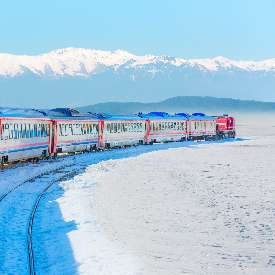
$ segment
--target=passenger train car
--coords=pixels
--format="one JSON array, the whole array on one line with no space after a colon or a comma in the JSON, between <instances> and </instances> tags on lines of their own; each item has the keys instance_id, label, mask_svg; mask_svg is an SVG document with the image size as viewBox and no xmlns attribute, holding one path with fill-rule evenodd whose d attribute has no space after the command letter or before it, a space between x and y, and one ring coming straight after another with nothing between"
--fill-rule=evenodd
<instances>
[{"instance_id":1,"label":"passenger train car","mask_svg":"<svg viewBox=\"0 0 275 275\"><path fill-rule=\"evenodd\" d=\"M152 112L147 114L140 114L141 117L146 118L148 122L147 131L147 140L146 138L147 143L163 142L188 140L187 125L187 118L182 115L170 115L165 112Z\"/></svg>"},{"instance_id":2,"label":"passenger train car","mask_svg":"<svg viewBox=\"0 0 275 275\"><path fill-rule=\"evenodd\" d=\"M216 134L216 120L215 118L211 116L207 116L202 113L195 113L188 117L188 136L192 139L211 139L215 138Z\"/></svg>"},{"instance_id":3,"label":"passenger train car","mask_svg":"<svg viewBox=\"0 0 275 275\"><path fill-rule=\"evenodd\" d=\"M52 132L53 146L52 153L56 154L61 153L69 153L94 150L100 146L99 135L100 129L99 124L99 120L96 115L86 114L82 115L75 111L70 109L54 109L46 114L51 118L52 128Z\"/></svg>"},{"instance_id":4,"label":"passenger train car","mask_svg":"<svg viewBox=\"0 0 275 275\"><path fill-rule=\"evenodd\" d=\"M24 115L19 116L15 115L0 115L0 153L1 163L12 162L12 161L21 160L40 157L45 156L51 154L52 142L51 137L52 135L51 130L52 132L51 122L49 119L45 118L39 113L35 114L32 114L32 116Z\"/></svg>"},{"instance_id":5,"label":"passenger train car","mask_svg":"<svg viewBox=\"0 0 275 275\"><path fill-rule=\"evenodd\" d=\"M105 147L109 148L114 147L126 146L142 144L146 143L146 138L147 124L146 119L141 118L137 115L119 116L108 115L100 114L100 119L101 129L103 129L103 138L100 147Z\"/></svg>"},{"instance_id":6,"label":"passenger train car","mask_svg":"<svg viewBox=\"0 0 275 275\"><path fill-rule=\"evenodd\" d=\"M195 113L191 115L183 113L178 113L173 115L163 112L152 112L147 114L129 115L91 114L93 113L82 114L75 110L63 108L59 108L51 110L18 110L14 109L4 110L0 110L0 158L1 164L30 159L34 160L45 157L54 156L61 153L72 153L99 149L128 146L142 144L151 144L157 142L164 142L190 140L214 139L230 137L235 137L235 118L226 115L220 116L207 116L201 113Z\"/></svg>"}]
</instances>

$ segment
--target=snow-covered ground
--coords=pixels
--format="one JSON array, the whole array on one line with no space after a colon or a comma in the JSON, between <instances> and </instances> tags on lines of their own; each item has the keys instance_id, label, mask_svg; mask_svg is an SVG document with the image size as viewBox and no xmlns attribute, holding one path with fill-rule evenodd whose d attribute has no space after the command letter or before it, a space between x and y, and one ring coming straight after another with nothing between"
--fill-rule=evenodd
<instances>
[{"instance_id":1,"label":"snow-covered ground","mask_svg":"<svg viewBox=\"0 0 275 275\"><path fill-rule=\"evenodd\" d=\"M246 117L239 117L239 135L246 138L232 142L199 144L195 143L174 143L140 147L94 154L85 154L61 159L57 162L44 162L30 170L28 166L19 167L0 173L0 195L12 184L17 183L41 170L68 164L80 163L87 166L86 171L71 179L54 186L42 200L34 224L34 250L37 274L75 274L118 275L193 274L275 274L275 243L274 239L275 221L275 183L275 119L269 116L264 119L260 117L253 121ZM13 255L18 247L6 249L7 236L3 237L3 228L8 228L8 220L1 218L0 252L0 265L7 264L8 257L6 250ZM1 215L10 209L6 200L5 209L1 209ZM10 231L9 235L16 239Z\"/></svg>"},{"instance_id":2,"label":"snow-covered ground","mask_svg":"<svg viewBox=\"0 0 275 275\"><path fill-rule=\"evenodd\" d=\"M58 273L103 274L142 274L146 275L163 274L275 274L275 243L274 239L275 217L275 186L274 182L275 172L275 121L270 120L258 118L264 124L260 127L246 118L240 118L239 131L242 136L251 136L251 139L227 143L197 145L152 152L125 159L105 161L87 168L86 172L62 184L62 194L56 200L64 220L71 228L66 227L69 244L70 257L65 262L72 256L75 262L68 265L61 262L52 265ZM51 239L44 237L51 244L58 243L58 236ZM39 213L45 216L46 207Z\"/></svg>"}]
</instances>

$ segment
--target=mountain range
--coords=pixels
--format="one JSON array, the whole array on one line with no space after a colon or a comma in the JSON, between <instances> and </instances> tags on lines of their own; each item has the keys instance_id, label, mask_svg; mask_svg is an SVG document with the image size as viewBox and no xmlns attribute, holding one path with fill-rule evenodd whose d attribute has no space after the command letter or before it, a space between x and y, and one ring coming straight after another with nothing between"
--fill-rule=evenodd
<instances>
[{"instance_id":1,"label":"mountain range","mask_svg":"<svg viewBox=\"0 0 275 275\"><path fill-rule=\"evenodd\" d=\"M34 56L8 54L4 53L0 54L0 106L33 107L77 106L86 105L107 101L141 101L146 102L163 100L168 97L181 96L206 96L271 101L275 101L275 58L261 61L238 61L219 56L219 57L200 59L185 59L176 57L148 55L138 56L122 50L110 51L76 48L65 48Z\"/></svg>"}]
</instances>

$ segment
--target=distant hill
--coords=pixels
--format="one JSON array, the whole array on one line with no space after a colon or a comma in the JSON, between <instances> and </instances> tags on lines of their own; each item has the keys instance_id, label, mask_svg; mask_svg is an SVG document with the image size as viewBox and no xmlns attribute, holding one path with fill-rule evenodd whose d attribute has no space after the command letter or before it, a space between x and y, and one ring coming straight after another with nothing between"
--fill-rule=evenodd
<instances>
[{"instance_id":1,"label":"distant hill","mask_svg":"<svg viewBox=\"0 0 275 275\"><path fill-rule=\"evenodd\" d=\"M220 113L233 112L275 112L275 103L269 102L264 102L248 100L241 100L226 98L205 97L195 96L180 96L178 97L174 97L160 102L154 103L126 102L113 102L101 103L93 105L85 106L77 108L80 112L100 112L120 114L128 114L142 112L158 111L175 112L208 112L212 113L216 112Z\"/></svg>"}]
</instances>

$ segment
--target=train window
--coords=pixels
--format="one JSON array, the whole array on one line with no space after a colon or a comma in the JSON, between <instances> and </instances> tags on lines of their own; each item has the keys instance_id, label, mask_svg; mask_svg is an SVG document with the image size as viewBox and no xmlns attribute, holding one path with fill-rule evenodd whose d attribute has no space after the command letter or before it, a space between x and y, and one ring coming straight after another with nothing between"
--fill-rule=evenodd
<instances>
[{"instance_id":1,"label":"train window","mask_svg":"<svg viewBox=\"0 0 275 275\"><path fill-rule=\"evenodd\" d=\"M87 134L86 129L86 125L84 124L80 124L80 134L83 135Z\"/></svg>"},{"instance_id":2,"label":"train window","mask_svg":"<svg viewBox=\"0 0 275 275\"><path fill-rule=\"evenodd\" d=\"M13 131L12 127L8 127L10 128L8 134L8 139L13 139ZM11 124L10 126L12 126Z\"/></svg>"},{"instance_id":3,"label":"train window","mask_svg":"<svg viewBox=\"0 0 275 275\"><path fill-rule=\"evenodd\" d=\"M121 131L121 123L117 123L117 132L120 133Z\"/></svg>"},{"instance_id":4,"label":"train window","mask_svg":"<svg viewBox=\"0 0 275 275\"><path fill-rule=\"evenodd\" d=\"M89 134L89 124L83 124L86 126L84 128L85 134Z\"/></svg>"},{"instance_id":5,"label":"train window","mask_svg":"<svg viewBox=\"0 0 275 275\"><path fill-rule=\"evenodd\" d=\"M37 124L34 124L33 131L34 137L37 137Z\"/></svg>"},{"instance_id":6,"label":"train window","mask_svg":"<svg viewBox=\"0 0 275 275\"><path fill-rule=\"evenodd\" d=\"M114 131L114 123L111 123L110 126L111 128L109 129L111 129L110 133L113 133Z\"/></svg>"},{"instance_id":7,"label":"train window","mask_svg":"<svg viewBox=\"0 0 275 275\"><path fill-rule=\"evenodd\" d=\"M113 123L113 133L116 133L117 131L117 127L116 123Z\"/></svg>"},{"instance_id":8,"label":"train window","mask_svg":"<svg viewBox=\"0 0 275 275\"><path fill-rule=\"evenodd\" d=\"M142 124L141 123L137 123L138 127L138 132L141 132L142 130Z\"/></svg>"},{"instance_id":9,"label":"train window","mask_svg":"<svg viewBox=\"0 0 275 275\"><path fill-rule=\"evenodd\" d=\"M89 134L90 133L89 128L89 124L86 124L86 133Z\"/></svg>"},{"instance_id":10,"label":"train window","mask_svg":"<svg viewBox=\"0 0 275 275\"><path fill-rule=\"evenodd\" d=\"M25 123L22 123L21 126L21 138L26 138L26 127Z\"/></svg>"},{"instance_id":11,"label":"train window","mask_svg":"<svg viewBox=\"0 0 275 275\"><path fill-rule=\"evenodd\" d=\"M64 124L59 124L59 136L64 136L64 130L63 132Z\"/></svg>"},{"instance_id":12,"label":"train window","mask_svg":"<svg viewBox=\"0 0 275 275\"><path fill-rule=\"evenodd\" d=\"M89 124L88 127L88 132L91 133L93 132L93 125Z\"/></svg>"},{"instance_id":13,"label":"train window","mask_svg":"<svg viewBox=\"0 0 275 275\"><path fill-rule=\"evenodd\" d=\"M33 136L32 131L31 124L28 124L28 137L31 138L32 138L32 134Z\"/></svg>"},{"instance_id":14,"label":"train window","mask_svg":"<svg viewBox=\"0 0 275 275\"><path fill-rule=\"evenodd\" d=\"M89 134L90 133L89 130L89 123L88 125L87 123L82 125L84 126L83 129L84 127L83 132L85 132L85 134Z\"/></svg>"}]
</instances>

